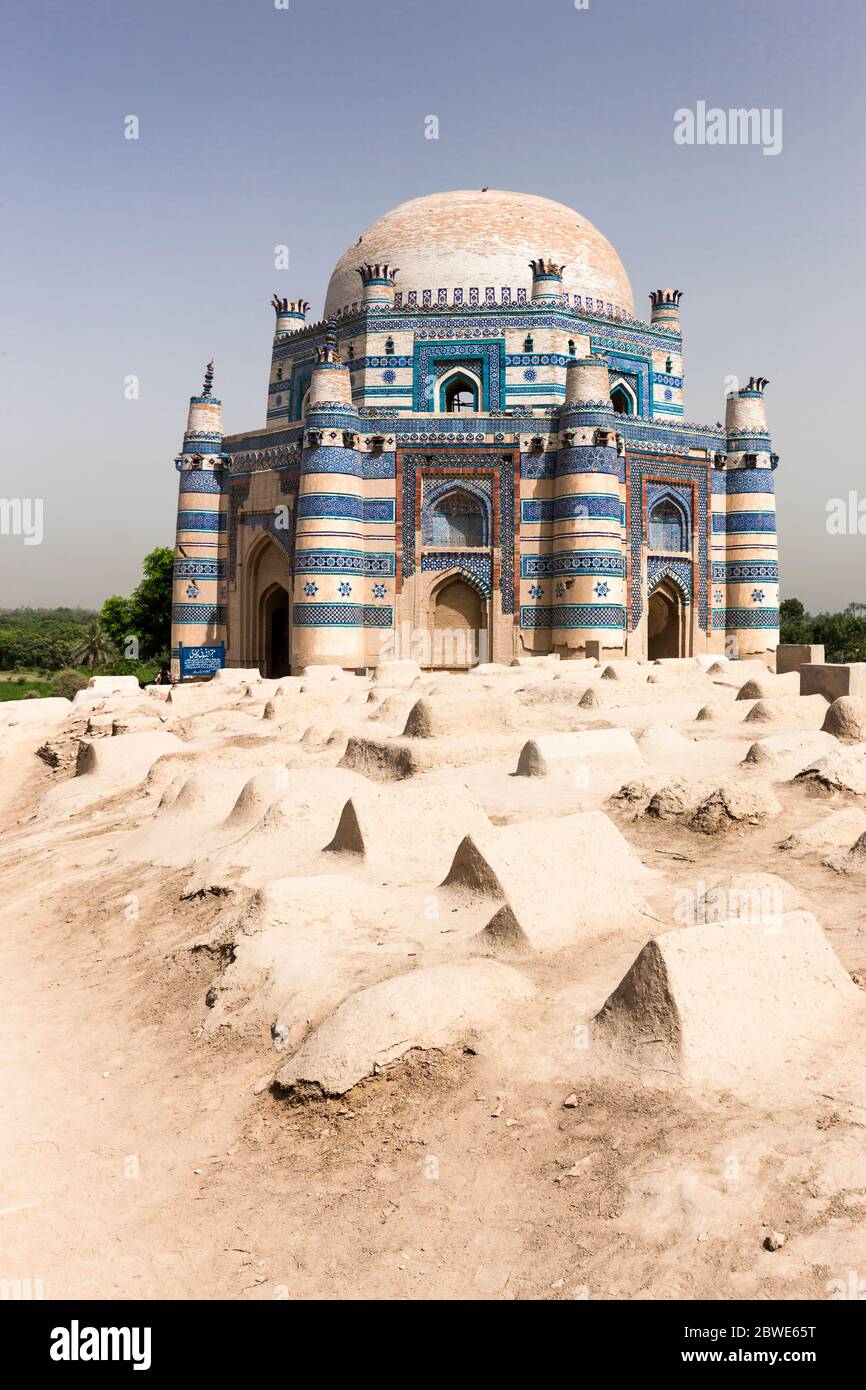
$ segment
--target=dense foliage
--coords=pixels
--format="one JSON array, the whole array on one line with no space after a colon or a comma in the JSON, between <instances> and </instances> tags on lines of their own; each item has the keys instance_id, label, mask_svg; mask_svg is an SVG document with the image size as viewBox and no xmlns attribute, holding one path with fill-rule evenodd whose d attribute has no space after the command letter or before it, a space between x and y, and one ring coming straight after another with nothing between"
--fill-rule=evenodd
<instances>
[{"instance_id":1,"label":"dense foliage","mask_svg":"<svg viewBox=\"0 0 866 1390\"><path fill-rule=\"evenodd\" d=\"M170 647L172 584L174 553L169 547L158 547L144 558L142 579L128 598L113 595L103 603L100 618L101 628L113 644L119 657L135 656L145 659L168 659ZM132 641L133 637L137 645L137 652Z\"/></svg>"},{"instance_id":2,"label":"dense foliage","mask_svg":"<svg viewBox=\"0 0 866 1390\"><path fill-rule=\"evenodd\" d=\"M170 641L173 550L161 546L148 553L143 562L143 577L128 598L113 596L104 602L101 614L82 608L25 608L0 610L0 673L13 673L12 679L0 680L0 700L21 698L31 694L48 694L52 683L40 678L60 672L67 685L86 684L86 676L94 674L131 674L145 684L153 679L161 661L169 657Z\"/></svg>"},{"instance_id":3,"label":"dense foliage","mask_svg":"<svg viewBox=\"0 0 866 1390\"><path fill-rule=\"evenodd\" d=\"M84 609L73 608L40 609L21 608L12 610L0 610L0 670L13 671L54 671L74 664L76 654L86 639L89 624L96 619L96 614Z\"/></svg>"},{"instance_id":4,"label":"dense foliage","mask_svg":"<svg viewBox=\"0 0 866 1390\"><path fill-rule=\"evenodd\" d=\"M851 603L840 613L823 613L813 616L808 613L800 599L785 599L780 606L780 643L809 644L823 644L826 660L833 662L866 661L866 603Z\"/></svg>"}]
</instances>

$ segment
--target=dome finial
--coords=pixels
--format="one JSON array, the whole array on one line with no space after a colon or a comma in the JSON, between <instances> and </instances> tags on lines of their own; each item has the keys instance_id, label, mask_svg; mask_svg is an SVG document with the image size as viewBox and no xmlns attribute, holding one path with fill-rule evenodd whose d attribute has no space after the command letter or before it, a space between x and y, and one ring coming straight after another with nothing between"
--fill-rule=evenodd
<instances>
[{"instance_id":1,"label":"dome finial","mask_svg":"<svg viewBox=\"0 0 866 1390\"><path fill-rule=\"evenodd\" d=\"M318 362L323 363L340 364L340 356L338 351L336 330L337 324L336 318L332 316L327 320L325 341L317 350Z\"/></svg>"}]
</instances>

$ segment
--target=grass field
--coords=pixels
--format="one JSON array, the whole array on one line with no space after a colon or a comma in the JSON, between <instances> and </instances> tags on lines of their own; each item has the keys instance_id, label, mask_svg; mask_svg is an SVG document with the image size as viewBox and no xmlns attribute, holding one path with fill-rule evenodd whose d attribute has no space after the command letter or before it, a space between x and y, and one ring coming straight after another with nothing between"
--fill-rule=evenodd
<instances>
[{"instance_id":1,"label":"grass field","mask_svg":"<svg viewBox=\"0 0 866 1390\"><path fill-rule=\"evenodd\" d=\"M40 697L50 697L53 693L53 681L55 673L47 674L31 671L15 671L0 671L0 702L22 699L31 693ZM142 663L140 670L136 672L140 681L147 682L153 680L159 668L157 663ZM86 680L89 674L85 667L79 668L82 677Z\"/></svg>"},{"instance_id":2,"label":"grass field","mask_svg":"<svg viewBox=\"0 0 866 1390\"><path fill-rule=\"evenodd\" d=\"M0 673L0 702L21 699L32 692L38 696L42 697L51 695L51 679L25 676L18 672L13 673Z\"/></svg>"}]
</instances>

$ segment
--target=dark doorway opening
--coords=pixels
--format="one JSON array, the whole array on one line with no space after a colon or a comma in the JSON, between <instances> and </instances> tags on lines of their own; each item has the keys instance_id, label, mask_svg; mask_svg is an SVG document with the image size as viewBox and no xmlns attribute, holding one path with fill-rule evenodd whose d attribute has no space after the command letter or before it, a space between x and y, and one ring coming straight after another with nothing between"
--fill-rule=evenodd
<instances>
[{"instance_id":1,"label":"dark doorway opening","mask_svg":"<svg viewBox=\"0 0 866 1390\"><path fill-rule=\"evenodd\" d=\"M674 584L664 580L650 595L648 607L648 659L676 658L684 655L684 606L682 597Z\"/></svg>"},{"instance_id":2,"label":"dark doorway opening","mask_svg":"<svg viewBox=\"0 0 866 1390\"><path fill-rule=\"evenodd\" d=\"M278 678L290 674L289 612L289 594L280 586L275 586L265 595L264 602L263 623L266 649L265 654L264 673L267 678Z\"/></svg>"}]
</instances>

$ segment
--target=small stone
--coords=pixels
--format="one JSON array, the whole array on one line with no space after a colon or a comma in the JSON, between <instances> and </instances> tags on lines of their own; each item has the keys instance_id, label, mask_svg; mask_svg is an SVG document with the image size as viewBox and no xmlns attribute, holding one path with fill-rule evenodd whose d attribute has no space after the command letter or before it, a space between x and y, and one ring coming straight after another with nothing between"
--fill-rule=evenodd
<instances>
[{"instance_id":1,"label":"small stone","mask_svg":"<svg viewBox=\"0 0 866 1390\"><path fill-rule=\"evenodd\" d=\"M785 1234L777 1231L773 1231L766 1236L763 1242L763 1249L770 1251L775 1251L781 1248L784 1244L786 1240Z\"/></svg>"},{"instance_id":2,"label":"small stone","mask_svg":"<svg viewBox=\"0 0 866 1390\"><path fill-rule=\"evenodd\" d=\"M563 1108L578 1108L578 1100L575 1093L572 1093L562 1102Z\"/></svg>"}]
</instances>

